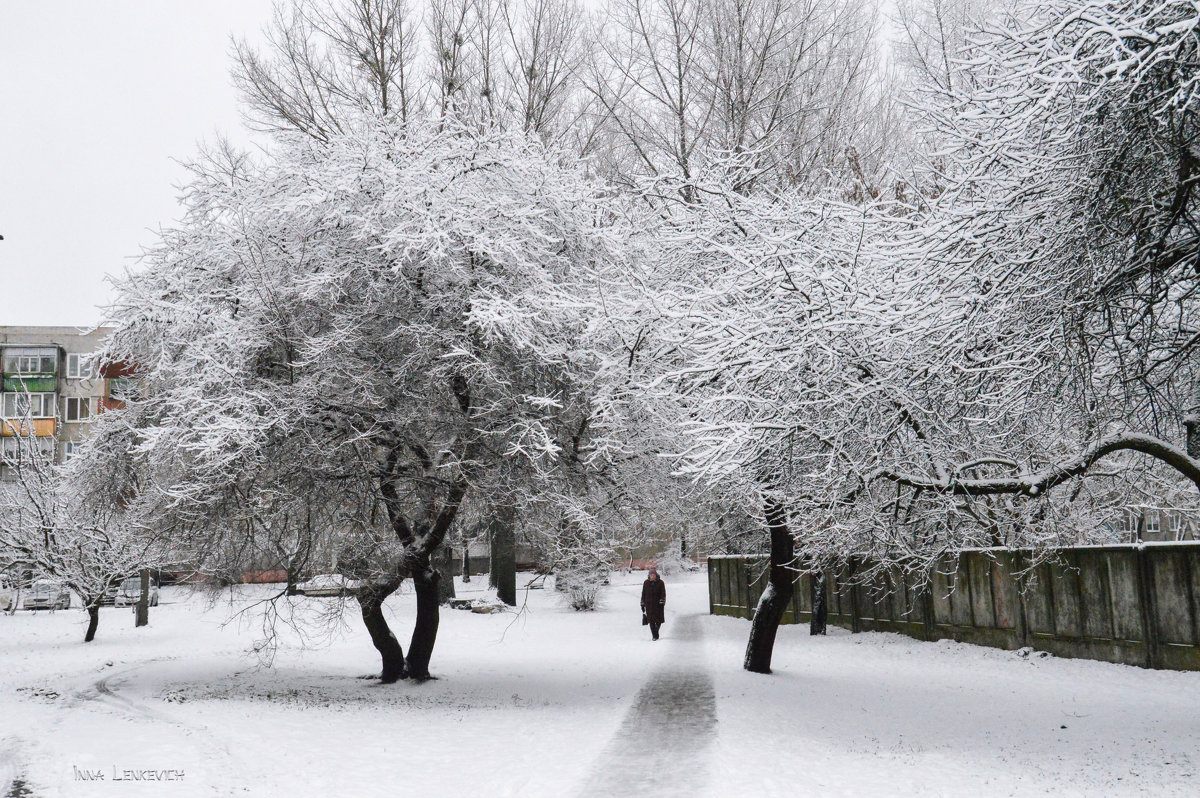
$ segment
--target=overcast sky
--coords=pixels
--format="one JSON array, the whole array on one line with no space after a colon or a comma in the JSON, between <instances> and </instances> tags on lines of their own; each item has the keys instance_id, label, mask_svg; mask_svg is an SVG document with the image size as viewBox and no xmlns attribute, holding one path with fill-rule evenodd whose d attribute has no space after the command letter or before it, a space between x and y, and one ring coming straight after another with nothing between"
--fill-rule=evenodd
<instances>
[{"instance_id":1,"label":"overcast sky","mask_svg":"<svg viewBox=\"0 0 1200 798\"><path fill-rule=\"evenodd\" d=\"M153 236L152 229L177 217L176 186L184 173L172 159L190 157L201 141L212 141L219 132L244 145L252 140L242 127L230 78L229 34L257 38L271 11L271 0L60 0L52 2L0 0L0 236L0 324L95 324L103 319L98 306L112 300L104 275L122 273Z\"/></svg>"}]
</instances>

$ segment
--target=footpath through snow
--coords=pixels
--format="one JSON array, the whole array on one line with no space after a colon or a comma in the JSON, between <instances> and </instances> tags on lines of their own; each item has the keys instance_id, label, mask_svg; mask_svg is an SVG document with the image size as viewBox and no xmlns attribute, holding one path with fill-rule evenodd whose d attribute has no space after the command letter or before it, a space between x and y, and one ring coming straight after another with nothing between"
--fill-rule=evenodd
<instances>
[{"instance_id":1,"label":"footpath through snow","mask_svg":"<svg viewBox=\"0 0 1200 798\"><path fill-rule=\"evenodd\" d=\"M615 576L599 612L579 614L561 606L553 590L529 591L522 613L487 615L445 610L433 665L437 682L385 686L358 678L378 665L354 607L308 650L285 628L271 669L248 653L263 634L253 615L223 626L231 611L246 609L265 594L260 586L226 593L217 605L168 587L147 628L135 630L128 610L104 609L97 642L81 644L86 615L78 611L0 616L0 798L249 796L267 798L307 796L674 796L1192 796L1200 794L1200 673L1158 672L1101 663L1035 657L951 643L927 644L886 633L809 638L802 626L781 628L771 677L744 672L740 666L749 625L743 620L709 616L703 575L669 578L665 639L652 644L637 607L641 575ZM388 601L389 620L403 640L411 627L414 599L409 592ZM150 783L113 779L125 770L182 770L177 781ZM301 599L294 609L317 616L329 603Z\"/></svg>"},{"instance_id":2,"label":"footpath through snow","mask_svg":"<svg viewBox=\"0 0 1200 798\"><path fill-rule=\"evenodd\" d=\"M614 738L604 750L594 772L580 793L585 798L608 798L621 795L694 795L703 791L707 783L707 750L713 741L716 722L716 703L712 680L707 663L697 649L702 643L702 629L698 615L678 617L672 634L664 627L661 641L668 645L667 659L653 674L642 689Z\"/></svg>"}]
</instances>

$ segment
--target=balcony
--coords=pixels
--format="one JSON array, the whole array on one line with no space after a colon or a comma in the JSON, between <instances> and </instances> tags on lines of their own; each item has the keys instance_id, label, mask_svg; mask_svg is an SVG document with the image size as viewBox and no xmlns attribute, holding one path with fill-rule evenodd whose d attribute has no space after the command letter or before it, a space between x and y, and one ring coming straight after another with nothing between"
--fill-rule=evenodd
<instances>
[{"instance_id":1,"label":"balcony","mask_svg":"<svg viewBox=\"0 0 1200 798\"><path fill-rule=\"evenodd\" d=\"M33 419L11 418L0 418L0 438L27 437L31 434L35 437L53 437L56 432L56 418L37 418Z\"/></svg>"},{"instance_id":2,"label":"balcony","mask_svg":"<svg viewBox=\"0 0 1200 798\"><path fill-rule=\"evenodd\" d=\"M50 347L5 347L3 355L3 392L42 393L54 392L57 387L58 359L58 349Z\"/></svg>"},{"instance_id":3,"label":"balcony","mask_svg":"<svg viewBox=\"0 0 1200 798\"><path fill-rule=\"evenodd\" d=\"M28 436L43 437L54 436L56 429L57 395L52 392L33 393L24 391L14 392L0 394L0 437L23 437Z\"/></svg>"},{"instance_id":4,"label":"balcony","mask_svg":"<svg viewBox=\"0 0 1200 798\"><path fill-rule=\"evenodd\" d=\"M57 386L57 379L55 374L10 374L6 372L3 379L3 391L8 392L31 393L54 392Z\"/></svg>"}]
</instances>

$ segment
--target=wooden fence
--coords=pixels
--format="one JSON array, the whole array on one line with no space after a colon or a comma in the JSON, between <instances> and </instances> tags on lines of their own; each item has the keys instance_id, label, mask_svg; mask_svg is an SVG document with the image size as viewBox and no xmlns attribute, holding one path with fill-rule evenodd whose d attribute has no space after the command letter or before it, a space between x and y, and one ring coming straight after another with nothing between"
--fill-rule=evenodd
<instances>
[{"instance_id":1,"label":"wooden fence","mask_svg":"<svg viewBox=\"0 0 1200 798\"><path fill-rule=\"evenodd\" d=\"M854 578L856 563L826 574L828 622L853 631L889 631L929 641L947 639L1007 649L1030 647L1064 657L1083 658L1163 669L1200 670L1200 542L1069 548L1057 550L1053 559L1034 564L1029 551L997 550L970 551L941 560L929 578L894 567L866 581ZM767 580L766 556L713 556L708 561L710 613L750 619ZM807 623L811 618L811 575L798 575L796 593L784 616L784 623Z\"/></svg>"}]
</instances>

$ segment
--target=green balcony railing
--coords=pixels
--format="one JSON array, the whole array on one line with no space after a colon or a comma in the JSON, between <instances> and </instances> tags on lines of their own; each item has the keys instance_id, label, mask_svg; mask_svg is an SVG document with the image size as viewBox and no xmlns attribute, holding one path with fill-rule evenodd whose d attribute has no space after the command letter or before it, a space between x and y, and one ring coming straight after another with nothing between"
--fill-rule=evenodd
<instances>
[{"instance_id":1,"label":"green balcony railing","mask_svg":"<svg viewBox=\"0 0 1200 798\"><path fill-rule=\"evenodd\" d=\"M4 373L3 378L3 392L22 392L37 393L54 392L57 388L57 376L53 373L24 374Z\"/></svg>"}]
</instances>

